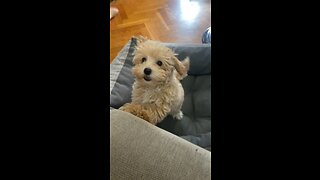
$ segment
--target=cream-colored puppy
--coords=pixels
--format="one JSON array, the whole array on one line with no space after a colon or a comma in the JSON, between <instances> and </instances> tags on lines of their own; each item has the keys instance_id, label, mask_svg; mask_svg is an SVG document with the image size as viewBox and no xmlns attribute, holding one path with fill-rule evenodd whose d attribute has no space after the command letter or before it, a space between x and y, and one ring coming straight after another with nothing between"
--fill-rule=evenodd
<instances>
[{"instance_id":1,"label":"cream-colored puppy","mask_svg":"<svg viewBox=\"0 0 320 180\"><path fill-rule=\"evenodd\" d=\"M132 98L132 102L126 104L119 109L125 111L126 111L147 121L153 124L156 124L163 120L167 115L171 115L176 119L180 120L183 116L181 109L184 99L184 91L180 82L187 74L190 62L188 57L182 61L180 61L176 58L174 53L170 48L166 47L158 42L148 40L142 37L138 37L138 43L133 60L134 66L132 70L133 74L135 77L135 81L133 85Z\"/></svg>"}]
</instances>

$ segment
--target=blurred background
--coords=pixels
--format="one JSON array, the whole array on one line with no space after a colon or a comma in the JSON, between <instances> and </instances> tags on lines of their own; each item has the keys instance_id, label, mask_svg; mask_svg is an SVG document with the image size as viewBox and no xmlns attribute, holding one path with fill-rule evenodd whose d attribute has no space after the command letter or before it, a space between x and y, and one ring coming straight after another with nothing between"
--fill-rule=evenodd
<instances>
[{"instance_id":1,"label":"blurred background","mask_svg":"<svg viewBox=\"0 0 320 180\"><path fill-rule=\"evenodd\" d=\"M211 0L156 0L158 1L150 0L110 0L110 6L118 8L119 12L115 17L110 20L110 64L115 57L116 57L118 53L129 40L133 36L138 35L142 35L151 39L164 42L187 43L202 43L202 37L204 33L211 25Z\"/></svg>"}]
</instances>

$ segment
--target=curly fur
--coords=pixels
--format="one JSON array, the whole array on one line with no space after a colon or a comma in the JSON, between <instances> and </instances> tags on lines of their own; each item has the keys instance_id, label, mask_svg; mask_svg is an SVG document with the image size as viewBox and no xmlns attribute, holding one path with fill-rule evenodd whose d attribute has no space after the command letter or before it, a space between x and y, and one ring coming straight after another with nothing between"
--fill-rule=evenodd
<instances>
[{"instance_id":1,"label":"curly fur","mask_svg":"<svg viewBox=\"0 0 320 180\"><path fill-rule=\"evenodd\" d=\"M124 105L119 109L125 111L126 111L151 123L156 124L162 121L167 115L171 115L178 120L183 118L183 114L181 109L184 99L184 91L180 82L187 74L190 62L188 57L182 61L179 61L175 56L174 52L170 49L157 42L145 39L144 37L139 37L135 55L133 59L134 66L132 70L133 74L135 77L135 81L133 85L132 98L132 102ZM149 76L144 72L146 68L151 69L151 73ZM161 61L161 65L159 65L159 61Z\"/></svg>"}]
</instances>

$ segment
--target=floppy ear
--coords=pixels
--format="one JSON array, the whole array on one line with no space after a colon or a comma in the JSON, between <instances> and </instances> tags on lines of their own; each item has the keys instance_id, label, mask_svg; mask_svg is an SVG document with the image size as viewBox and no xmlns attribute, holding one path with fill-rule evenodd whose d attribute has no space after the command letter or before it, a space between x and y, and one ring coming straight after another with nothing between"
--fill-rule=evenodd
<instances>
[{"instance_id":1,"label":"floppy ear","mask_svg":"<svg viewBox=\"0 0 320 180\"><path fill-rule=\"evenodd\" d=\"M132 37L136 39L136 46L134 48L135 51L141 48L143 43L149 40L149 39L146 38L140 35L138 36L134 36ZM137 63L136 56L134 56L134 59L133 57L132 61L135 66ZM135 54L135 52L132 53Z\"/></svg>"},{"instance_id":2,"label":"floppy ear","mask_svg":"<svg viewBox=\"0 0 320 180\"><path fill-rule=\"evenodd\" d=\"M138 46L144 42L148 40L148 39L140 35L138 36L132 36L137 40L136 43L137 41L137 46Z\"/></svg>"},{"instance_id":3,"label":"floppy ear","mask_svg":"<svg viewBox=\"0 0 320 180\"><path fill-rule=\"evenodd\" d=\"M189 57L186 57L183 61L179 61L175 56L172 57L174 64L174 66L177 71L179 74L181 78L181 79L187 76L187 73L189 69L190 63Z\"/></svg>"}]
</instances>

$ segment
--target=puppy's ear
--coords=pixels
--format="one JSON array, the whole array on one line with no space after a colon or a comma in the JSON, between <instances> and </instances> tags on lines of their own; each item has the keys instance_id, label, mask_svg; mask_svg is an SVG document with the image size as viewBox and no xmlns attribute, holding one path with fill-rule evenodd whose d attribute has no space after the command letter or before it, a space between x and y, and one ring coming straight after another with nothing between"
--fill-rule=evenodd
<instances>
[{"instance_id":1,"label":"puppy's ear","mask_svg":"<svg viewBox=\"0 0 320 180\"><path fill-rule=\"evenodd\" d=\"M136 46L134 48L135 52L134 50L133 55L134 55L136 50L138 50L143 46L142 44L147 41L148 41L148 39L140 35L138 36L133 36L134 39L136 39L135 44L136 42ZM137 58L135 55L133 59L133 61L132 59L134 65L138 64L138 60L135 58Z\"/></svg>"},{"instance_id":2,"label":"puppy's ear","mask_svg":"<svg viewBox=\"0 0 320 180\"><path fill-rule=\"evenodd\" d=\"M147 38L140 35L138 36L134 36L134 37L137 41L136 40L137 46L138 46L144 42L148 40Z\"/></svg>"},{"instance_id":3,"label":"puppy's ear","mask_svg":"<svg viewBox=\"0 0 320 180\"><path fill-rule=\"evenodd\" d=\"M182 79L187 76L187 72L188 72L190 66L190 62L189 57L186 57L183 61L179 61L175 56L172 57L174 64L174 66L178 73L179 73L180 77L179 79Z\"/></svg>"}]
</instances>

